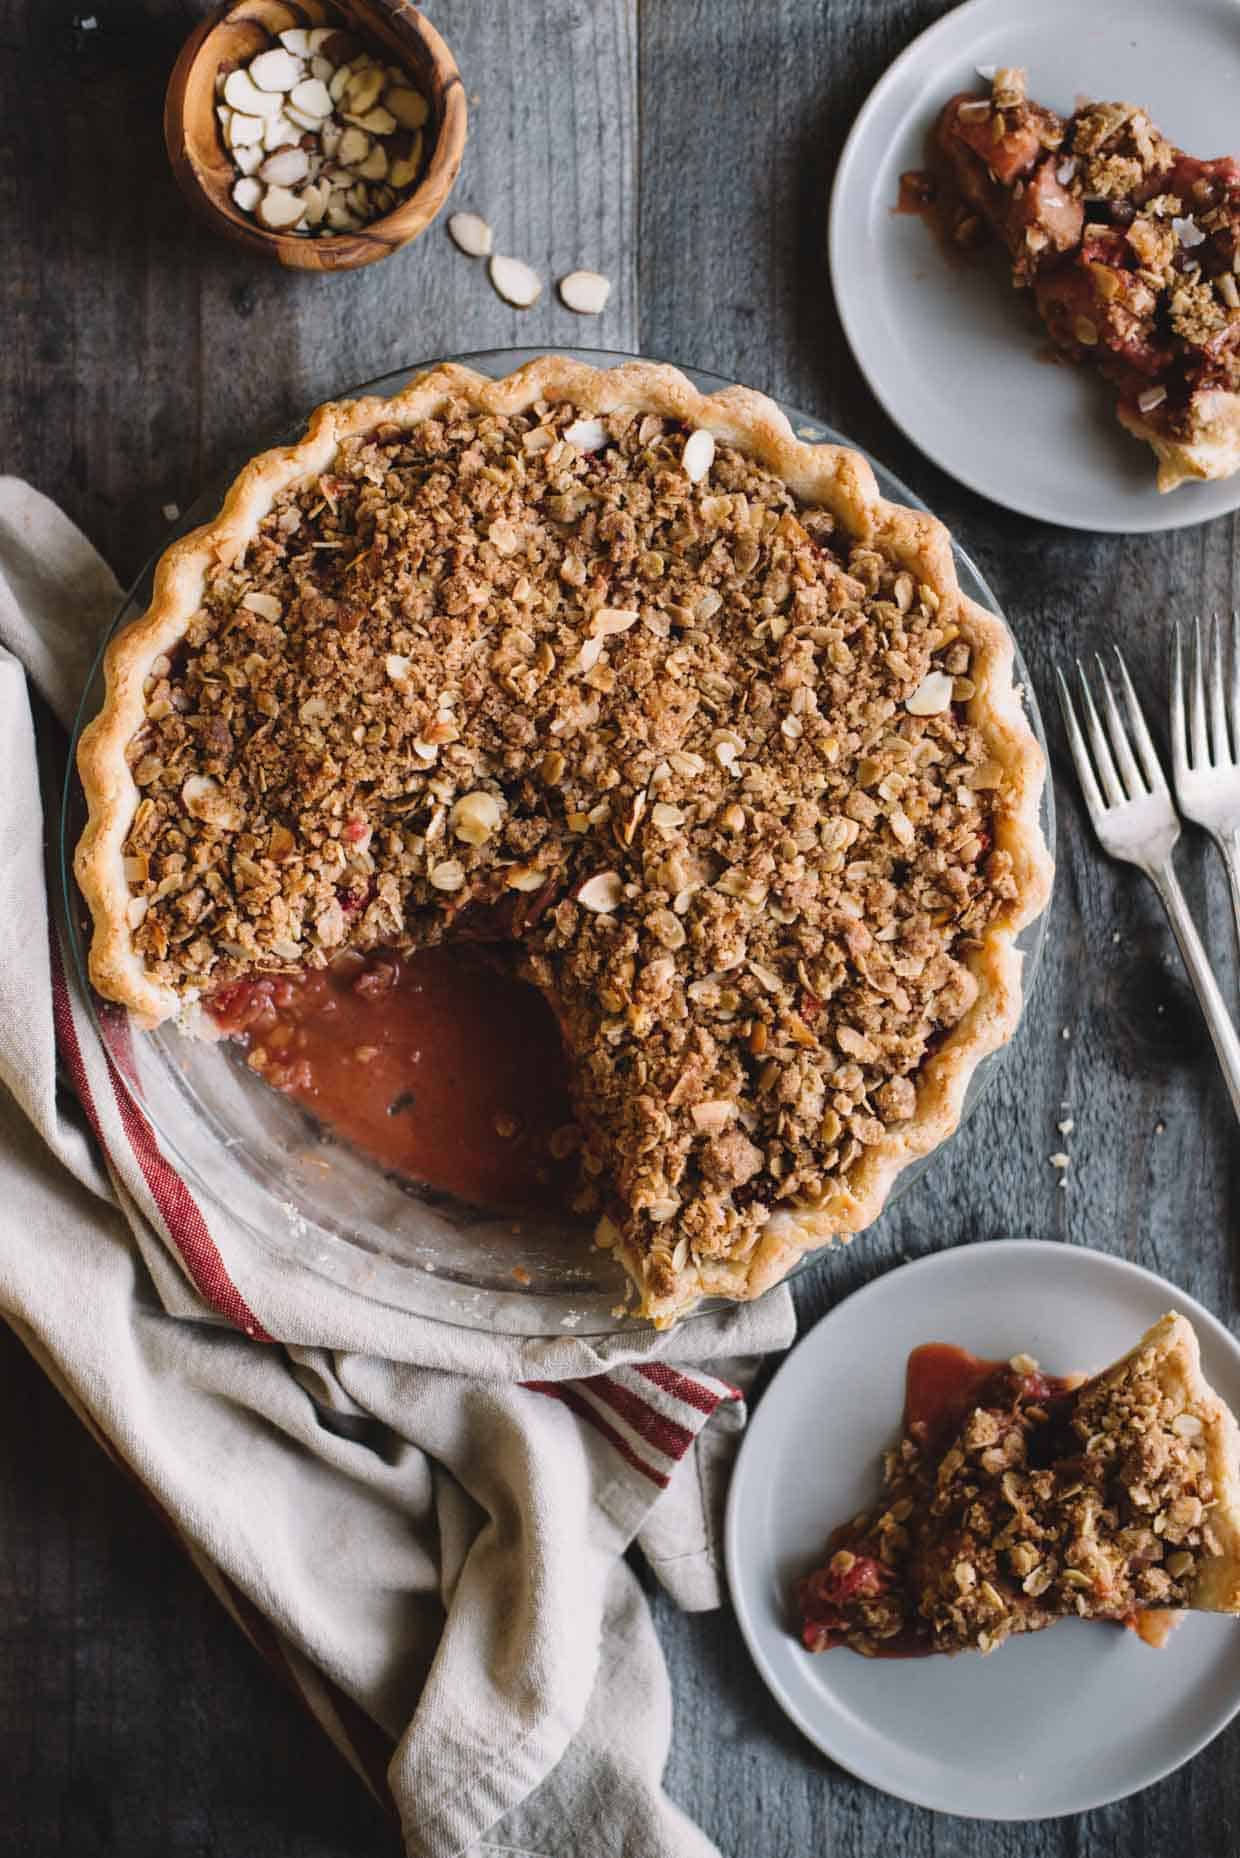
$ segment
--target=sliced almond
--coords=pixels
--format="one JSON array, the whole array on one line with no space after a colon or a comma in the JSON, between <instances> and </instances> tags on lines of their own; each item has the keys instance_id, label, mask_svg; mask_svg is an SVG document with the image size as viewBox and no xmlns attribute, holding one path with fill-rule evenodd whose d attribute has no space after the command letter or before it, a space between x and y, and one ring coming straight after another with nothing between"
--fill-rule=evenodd
<instances>
[{"instance_id":1,"label":"sliced almond","mask_svg":"<svg viewBox=\"0 0 1240 1858\"><path fill-rule=\"evenodd\" d=\"M348 189L347 198L350 209L355 213L361 216L364 221L368 214L369 204L369 195L365 183L361 181L357 181Z\"/></svg>"},{"instance_id":2,"label":"sliced almond","mask_svg":"<svg viewBox=\"0 0 1240 1858\"><path fill-rule=\"evenodd\" d=\"M382 181L388 176L389 166L387 152L380 143L375 143L363 162L359 164L357 171L359 175L370 181Z\"/></svg>"},{"instance_id":3,"label":"sliced almond","mask_svg":"<svg viewBox=\"0 0 1240 1858\"><path fill-rule=\"evenodd\" d=\"M325 182L310 184L302 189L301 196L303 202L306 224L311 227L316 227L322 222L331 193L330 185Z\"/></svg>"},{"instance_id":4,"label":"sliced almond","mask_svg":"<svg viewBox=\"0 0 1240 1858\"><path fill-rule=\"evenodd\" d=\"M429 107L425 98L416 90L401 86L392 86L383 93L383 104L401 126L410 130L422 129L428 119Z\"/></svg>"},{"instance_id":5,"label":"sliced almond","mask_svg":"<svg viewBox=\"0 0 1240 1858\"><path fill-rule=\"evenodd\" d=\"M326 85L335 74L336 69L331 60L321 55L313 55L310 60L309 75L318 79Z\"/></svg>"},{"instance_id":6,"label":"sliced almond","mask_svg":"<svg viewBox=\"0 0 1240 1858\"><path fill-rule=\"evenodd\" d=\"M385 74L379 66L368 63L364 68L352 74L344 92L344 99L347 110L355 114L364 114L376 104L385 85Z\"/></svg>"},{"instance_id":7,"label":"sliced almond","mask_svg":"<svg viewBox=\"0 0 1240 1858\"><path fill-rule=\"evenodd\" d=\"M308 34L308 47L311 54L321 53L330 41L341 35L339 27L320 27L311 29Z\"/></svg>"},{"instance_id":8,"label":"sliced almond","mask_svg":"<svg viewBox=\"0 0 1240 1858\"><path fill-rule=\"evenodd\" d=\"M947 710L952 702L954 685L952 677L944 672L933 670L928 672L916 689L906 700L904 708L912 715L925 716L939 714Z\"/></svg>"},{"instance_id":9,"label":"sliced almond","mask_svg":"<svg viewBox=\"0 0 1240 1858\"><path fill-rule=\"evenodd\" d=\"M233 201L241 211L251 214L255 211L263 195L263 187L259 179L243 176L235 182L232 191Z\"/></svg>"},{"instance_id":10,"label":"sliced almond","mask_svg":"<svg viewBox=\"0 0 1240 1858\"><path fill-rule=\"evenodd\" d=\"M589 454L601 449L608 441L608 431L601 420L581 418L575 421L563 431L563 439L580 453Z\"/></svg>"},{"instance_id":11,"label":"sliced almond","mask_svg":"<svg viewBox=\"0 0 1240 1858\"><path fill-rule=\"evenodd\" d=\"M345 232L359 229L363 222L351 212L343 195L334 195L328 206L324 217L329 228L334 232Z\"/></svg>"},{"instance_id":12,"label":"sliced almond","mask_svg":"<svg viewBox=\"0 0 1240 1858\"><path fill-rule=\"evenodd\" d=\"M309 174L310 158L306 151L299 146L280 149L267 157L259 170L260 179L269 184L292 189L305 180Z\"/></svg>"},{"instance_id":13,"label":"sliced almond","mask_svg":"<svg viewBox=\"0 0 1240 1858\"><path fill-rule=\"evenodd\" d=\"M491 255L491 228L480 214L454 214L448 223L448 231L454 244L469 258L486 258Z\"/></svg>"},{"instance_id":14,"label":"sliced almond","mask_svg":"<svg viewBox=\"0 0 1240 1858\"><path fill-rule=\"evenodd\" d=\"M307 58L311 55L310 32L302 28L291 28L279 32L278 36L281 47L298 58Z\"/></svg>"},{"instance_id":15,"label":"sliced almond","mask_svg":"<svg viewBox=\"0 0 1240 1858\"><path fill-rule=\"evenodd\" d=\"M486 790L478 790L465 795L454 804L449 815L449 826L457 839L473 846L483 845L498 829L502 816L502 804L496 796Z\"/></svg>"},{"instance_id":16,"label":"sliced almond","mask_svg":"<svg viewBox=\"0 0 1240 1858\"><path fill-rule=\"evenodd\" d=\"M241 604L244 608L269 621L277 622L281 619L283 610L280 602L275 596L258 591L252 591L243 596Z\"/></svg>"},{"instance_id":17,"label":"sliced almond","mask_svg":"<svg viewBox=\"0 0 1240 1858\"><path fill-rule=\"evenodd\" d=\"M366 158L370 151L370 140L363 130L356 127L347 128L341 137L337 152L339 161L344 165L351 168L358 167Z\"/></svg>"},{"instance_id":18,"label":"sliced almond","mask_svg":"<svg viewBox=\"0 0 1240 1858\"><path fill-rule=\"evenodd\" d=\"M233 113L227 125L225 134L230 149L252 146L261 146L264 138L264 119L237 111Z\"/></svg>"},{"instance_id":19,"label":"sliced almond","mask_svg":"<svg viewBox=\"0 0 1240 1858\"><path fill-rule=\"evenodd\" d=\"M304 67L300 58L292 55L286 48L278 47L260 53L250 61L247 69L252 82L265 92L287 93L302 79Z\"/></svg>"},{"instance_id":20,"label":"sliced almond","mask_svg":"<svg viewBox=\"0 0 1240 1858\"><path fill-rule=\"evenodd\" d=\"M690 480L696 483L702 481L709 472L715 456L715 438L708 430L698 429L693 432L686 443L682 456L682 466Z\"/></svg>"},{"instance_id":21,"label":"sliced almond","mask_svg":"<svg viewBox=\"0 0 1240 1858\"><path fill-rule=\"evenodd\" d=\"M390 179L397 188L405 188L416 178L421 165L422 151L422 137L420 133L415 138L413 149L408 155L397 159L392 165L390 172Z\"/></svg>"},{"instance_id":22,"label":"sliced almond","mask_svg":"<svg viewBox=\"0 0 1240 1858\"><path fill-rule=\"evenodd\" d=\"M234 164L243 176L253 175L261 164L265 154L260 143L252 146L243 146L232 151Z\"/></svg>"},{"instance_id":23,"label":"sliced almond","mask_svg":"<svg viewBox=\"0 0 1240 1858\"><path fill-rule=\"evenodd\" d=\"M619 906L623 893L623 884L620 875L614 871L606 871L594 875L585 882L577 893L577 902L592 913L605 914L613 913Z\"/></svg>"},{"instance_id":24,"label":"sliced almond","mask_svg":"<svg viewBox=\"0 0 1240 1858\"><path fill-rule=\"evenodd\" d=\"M640 616L638 610L604 607L596 611L590 622L590 633L592 637L603 638L622 633L632 628L637 622Z\"/></svg>"},{"instance_id":25,"label":"sliced almond","mask_svg":"<svg viewBox=\"0 0 1240 1858\"><path fill-rule=\"evenodd\" d=\"M566 307L580 315L599 315L605 307L611 290L610 280L597 272L581 270L570 273L559 281L559 294Z\"/></svg>"},{"instance_id":26,"label":"sliced almond","mask_svg":"<svg viewBox=\"0 0 1240 1858\"><path fill-rule=\"evenodd\" d=\"M328 82L328 88L330 97L334 103L340 102L343 97L351 75L347 67L341 67Z\"/></svg>"},{"instance_id":27,"label":"sliced almond","mask_svg":"<svg viewBox=\"0 0 1240 1858\"><path fill-rule=\"evenodd\" d=\"M342 126L332 117L323 124L319 133L321 146L324 156L330 160L336 157L344 131Z\"/></svg>"},{"instance_id":28,"label":"sliced almond","mask_svg":"<svg viewBox=\"0 0 1240 1858\"><path fill-rule=\"evenodd\" d=\"M304 129L291 121L286 111L282 111L279 115L266 118L263 135L263 147L269 154L284 147L297 145L300 141Z\"/></svg>"},{"instance_id":29,"label":"sliced almond","mask_svg":"<svg viewBox=\"0 0 1240 1858\"><path fill-rule=\"evenodd\" d=\"M280 110L282 99L281 93L264 91L257 86L244 69L236 69L228 74L224 88L224 99L232 108L246 115L262 117L275 114Z\"/></svg>"},{"instance_id":30,"label":"sliced almond","mask_svg":"<svg viewBox=\"0 0 1240 1858\"><path fill-rule=\"evenodd\" d=\"M289 94L289 104L311 118L324 119L332 113L332 99L327 86L317 77L309 77L297 82Z\"/></svg>"},{"instance_id":31,"label":"sliced almond","mask_svg":"<svg viewBox=\"0 0 1240 1858\"><path fill-rule=\"evenodd\" d=\"M299 142L305 134L318 135L323 127L324 119L309 115L286 101L281 121L289 124L293 129L293 138Z\"/></svg>"},{"instance_id":32,"label":"sliced almond","mask_svg":"<svg viewBox=\"0 0 1240 1858\"><path fill-rule=\"evenodd\" d=\"M288 231L301 223L304 211L300 198L286 188L279 186L270 186L266 191L257 209L257 217L264 226L276 231Z\"/></svg>"},{"instance_id":33,"label":"sliced almond","mask_svg":"<svg viewBox=\"0 0 1240 1858\"><path fill-rule=\"evenodd\" d=\"M518 259L497 254L490 257L488 271L491 282L499 295L515 307L528 308L536 302L542 291L542 284L537 274L528 264Z\"/></svg>"},{"instance_id":34,"label":"sliced almond","mask_svg":"<svg viewBox=\"0 0 1240 1858\"><path fill-rule=\"evenodd\" d=\"M373 135L381 136L393 134L398 127L395 117L381 106L376 106L363 114L345 112L345 119Z\"/></svg>"}]
</instances>

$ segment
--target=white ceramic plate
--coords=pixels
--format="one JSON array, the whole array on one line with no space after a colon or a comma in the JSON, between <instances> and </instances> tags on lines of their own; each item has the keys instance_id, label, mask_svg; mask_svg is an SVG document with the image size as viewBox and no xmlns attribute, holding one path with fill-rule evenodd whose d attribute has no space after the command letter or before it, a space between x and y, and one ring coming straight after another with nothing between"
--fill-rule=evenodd
<instances>
[{"instance_id":1,"label":"white ceramic plate","mask_svg":"<svg viewBox=\"0 0 1240 1858\"><path fill-rule=\"evenodd\" d=\"M992 1654L873 1663L844 1650L810 1656L788 1626L786 1598L835 1525L871 1502L880 1484L880 1455L898 1429L907 1355L922 1341L950 1341L992 1358L1029 1351L1051 1372L1098 1369L1130 1347L1146 1327L1171 1308L1191 1318L1200 1340L1205 1373L1223 1398L1240 1410L1240 1346L1206 1310L1169 1283L1121 1260L1057 1243L1003 1241L965 1246L897 1269L841 1303L803 1339L765 1391L745 1436L728 1497L726 1548L734 1609L759 1672L791 1720L827 1755L877 1788L936 1810L974 1817L1019 1820L1078 1813L1133 1793L1172 1771L1207 1744L1240 1709L1240 1621L1189 1615L1159 1652L1105 1622L1070 1622L1007 1644Z\"/></svg>"},{"instance_id":2,"label":"white ceramic plate","mask_svg":"<svg viewBox=\"0 0 1240 1858\"><path fill-rule=\"evenodd\" d=\"M1157 493L1150 449L1124 433L1114 418L1112 390L1084 370L1039 363L1045 339L1032 310L1015 300L996 258L951 264L919 217L895 213L901 171L924 165L925 137L942 105L956 90L981 86L976 66L1023 65L1032 97L1066 112L1080 93L1141 103L1170 138L1201 157L1232 152L1240 142L1236 98L1240 67L1240 6L1229 0L968 0L921 35L888 69L859 113L840 162L831 203L830 263L837 304L855 358L888 413L929 456L965 484L1011 509L1070 527L1124 532L1155 531L1195 523L1240 507L1240 478Z\"/></svg>"}]
</instances>

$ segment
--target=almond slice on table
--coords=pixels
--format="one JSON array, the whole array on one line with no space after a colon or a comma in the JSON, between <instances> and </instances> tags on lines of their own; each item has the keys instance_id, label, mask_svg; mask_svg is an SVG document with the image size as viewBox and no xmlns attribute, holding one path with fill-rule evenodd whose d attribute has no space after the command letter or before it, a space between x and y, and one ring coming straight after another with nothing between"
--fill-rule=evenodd
<instances>
[{"instance_id":1,"label":"almond slice on table","mask_svg":"<svg viewBox=\"0 0 1240 1858\"><path fill-rule=\"evenodd\" d=\"M490 257L488 268L490 279L498 294L515 307L528 308L536 302L542 291L542 283L536 272L525 261L497 254Z\"/></svg>"},{"instance_id":2,"label":"almond slice on table","mask_svg":"<svg viewBox=\"0 0 1240 1858\"><path fill-rule=\"evenodd\" d=\"M607 302L611 288L610 280L601 274L586 269L570 273L559 281L559 294L566 307L579 314L594 315L601 313Z\"/></svg>"}]
</instances>

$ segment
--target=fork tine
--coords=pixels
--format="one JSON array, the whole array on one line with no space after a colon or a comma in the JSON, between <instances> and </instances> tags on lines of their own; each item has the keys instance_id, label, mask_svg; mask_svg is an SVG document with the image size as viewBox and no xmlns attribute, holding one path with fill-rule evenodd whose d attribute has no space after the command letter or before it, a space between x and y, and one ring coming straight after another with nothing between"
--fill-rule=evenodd
<instances>
[{"instance_id":1,"label":"fork tine","mask_svg":"<svg viewBox=\"0 0 1240 1858\"><path fill-rule=\"evenodd\" d=\"M1170 684L1170 725L1173 777L1178 788L1188 771L1182 638L1178 620L1174 625L1172 637L1172 662Z\"/></svg>"},{"instance_id":2,"label":"fork tine","mask_svg":"<svg viewBox=\"0 0 1240 1858\"><path fill-rule=\"evenodd\" d=\"M1119 648L1115 646L1115 658L1122 687L1131 730L1151 793L1167 792L1167 785L1158 753L1149 731L1127 667ZM1173 688L1173 711L1182 683L1177 679ZM1183 719L1181 698L1181 737ZM1176 650L1178 655L1179 645L1177 632Z\"/></svg>"},{"instance_id":3,"label":"fork tine","mask_svg":"<svg viewBox=\"0 0 1240 1858\"><path fill-rule=\"evenodd\" d=\"M1097 817L1107 809L1099 789L1084 738L1079 725L1069 688L1061 669L1057 665L1055 671L1062 714L1078 777L1089 813L1096 823Z\"/></svg>"},{"instance_id":4,"label":"fork tine","mask_svg":"<svg viewBox=\"0 0 1240 1858\"><path fill-rule=\"evenodd\" d=\"M1207 768L1210 763L1207 738L1203 670L1203 655L1200 620L1195 615L1190 651L1190 695L1189 700L1190 766L1195 769Z\"/></svg>"},{"instance_id":5,"label":"fork tine","mask_svg":"<svg viewBox=\"0 0 1240 1858\"><path fill-rule=\"evenodd\" d=\"M1147 789L1133 752L1125 726L1117 705L1113 688L1101 655L1094 655L1102 688L1107 731L1111 747L1122 778L1128 799L1137 799L1145 796Z\"/></svg>"},{"instance_id":6,"label":"fork tine","mask_svg":"<svg viewBox=\"0 0 1240 1858\"><path fill-rule=\"evenodd\" d=\"M1217 610L1212 617L1209 703L1210 707L1210 728L1214 761L1218 765L1232 765L1232 746L1229 739L1224 692L1224 635Z\"/></svg>"},{"instance_id":7,"label":"fork tine","mask_svg":"<svg viewBox=\"0 0 1240 1858\"><path fill-rule=\"evenodd\" d=\"M1115 766L1094 702L1083 666L1076 660L1085 720L1085 728L1093 761L1108 805L1121 805L1126 797Z\"/></svg>"}]
</instances>

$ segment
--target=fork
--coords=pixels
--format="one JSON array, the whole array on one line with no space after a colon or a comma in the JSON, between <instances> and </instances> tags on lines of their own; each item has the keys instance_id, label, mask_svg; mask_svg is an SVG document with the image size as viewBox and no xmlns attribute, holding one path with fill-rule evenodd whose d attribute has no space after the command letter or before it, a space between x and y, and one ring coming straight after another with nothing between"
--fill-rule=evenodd
<instances>
[{"instance_id":1,"label":"fork","mask_svg":"<svg viewBox=\"0 0 1240 1858\"><path fill-rule=\"evenodd\" d=\"M1172 850L1180 835L1179 820L1124 660L1116 647L1115 655L1127 716L1127 729L1102 658L1096 659L1107 723L1105 734L1082 665L1077 661L1085 726L1083 734L1063 672L1056 668L1061 707L1076 769L1093 827L1104 851L1141 869L1154 885L1163 904L1203 1012L1236 1115L1240 1118L1240 1042L1173 868Z\"/></svg>"},{"instance_id":2,"label":"fork","mask_svg":"<svg viewBox=\"0 0 1240 1858\"><path fill-rule=\"evenodd\" d=\"M1187 724L1180 625L1174 628L1170 716L1174 786L1181 814L1210 832L1222 856L1228 874L1238 937L1240 933L1240 670L1235 633L1231 628L1230 653L1226 652L1223 631L1216 612L1211 630L1208 705L1201 622L1194 618L1189 653ZM1230 656L1229 690L1225 692L1225 659Z\"/></svg>"}]
</instances>

